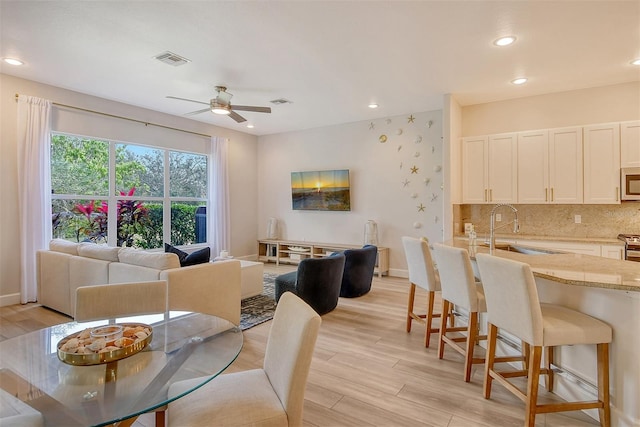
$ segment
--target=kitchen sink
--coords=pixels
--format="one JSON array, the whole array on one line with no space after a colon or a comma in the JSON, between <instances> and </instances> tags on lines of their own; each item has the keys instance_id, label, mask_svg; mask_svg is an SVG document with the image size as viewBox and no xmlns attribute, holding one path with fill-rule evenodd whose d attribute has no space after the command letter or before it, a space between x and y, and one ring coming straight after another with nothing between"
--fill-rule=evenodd
<instances>
[{"instance_id":1,"label":"kitchen sink","mask_svg":"<svg viewBox=\"0 0 640 427\"><path fill-rule=\"evenodd\" d=\"M505 250L507 251L530 255L538 255L559 254L563 252L546 249L530 247L506 243L495 243L495 249ZM489 247L489 243L482 243L480 246Z\"/></svg>"}]
</instances>

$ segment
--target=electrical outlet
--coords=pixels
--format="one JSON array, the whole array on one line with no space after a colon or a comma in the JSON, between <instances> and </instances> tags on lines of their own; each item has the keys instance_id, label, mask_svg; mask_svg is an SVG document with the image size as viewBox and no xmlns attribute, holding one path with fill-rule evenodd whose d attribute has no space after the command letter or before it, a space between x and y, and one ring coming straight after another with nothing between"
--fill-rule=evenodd
<instances>
[{"instance_id":1,"label":"electrical outlet","mask_svg":"<svg viewBox=\"0 0 640 427\"><path fill-rule=\"evenodd\" d=\"M499 213L498 212L495 216L496 223L497 222L501 222L502 220L501 214Z\"/></svg>"},{"instance_id":2,"label":"electrical outlet","mask_svg":"<svg viewBox=\"0 0 640 427\"><path fill-rule=\"evenodd\" d=\"M580 224L581 222L581 215L576 215L575 214L574 219L575 224Z\"/></svg>"}]
</instances>

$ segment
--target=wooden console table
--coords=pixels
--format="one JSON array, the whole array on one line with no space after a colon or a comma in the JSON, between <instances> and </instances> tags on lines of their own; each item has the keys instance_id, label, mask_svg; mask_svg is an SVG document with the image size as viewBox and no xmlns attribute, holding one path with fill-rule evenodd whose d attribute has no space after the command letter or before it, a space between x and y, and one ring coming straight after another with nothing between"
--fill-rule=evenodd
<instances>
[{"instance_id":1,"label":"wooden console table","mask_svg":"<svg viewBox=\"0 0 640 427\"><path fill-rule=\"evenodd\" d=\"M263 239L258 241L258 260L264 262L272 262L278 264L282 263L293 264L297 264L303 259L311 257L316 258L325 257L334 252L343 251L347 249L355 249L363 247L359 245L336 244L287 240ZM380 277L384 274L388 274L389 270L389 248L378 246L378 253L374 272Z\"/></svg>"}]
</instances>

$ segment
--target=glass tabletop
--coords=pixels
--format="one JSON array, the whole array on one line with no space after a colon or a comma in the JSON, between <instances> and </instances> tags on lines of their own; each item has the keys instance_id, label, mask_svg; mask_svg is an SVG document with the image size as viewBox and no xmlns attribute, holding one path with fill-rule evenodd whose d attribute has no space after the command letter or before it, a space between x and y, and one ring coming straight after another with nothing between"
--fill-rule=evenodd
<instances>
[{"instance_id":1,"label":"glass tabletop","mask_svg":"<svg viewBox=\"0 0 640 427\"><path fill-rule=\"evenodd\" d=\"M242 348L243 336L239 328L226 320L205 314L184 312L171 312L162 314L138 316L83 323L72 322L47 328L0 342L0 389L19 399L41 413L47 426L101 426L124 420L161 407L170 402L167 392L170 385L177 381L203 377L203 381L193 385L193 391L225 370L235 359ZM153 336L148 346L138 353L114 362L88 366L74 366L61 362L57 354L57 342L73 333L111 323L144 323L153 327Z\"/></svg>"}]
</instances>

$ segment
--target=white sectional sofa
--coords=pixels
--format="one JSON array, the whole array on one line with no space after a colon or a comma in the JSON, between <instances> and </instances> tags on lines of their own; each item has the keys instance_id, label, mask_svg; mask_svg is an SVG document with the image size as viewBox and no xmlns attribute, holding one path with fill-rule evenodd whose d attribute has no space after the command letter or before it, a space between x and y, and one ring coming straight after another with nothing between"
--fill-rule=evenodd
<instances>
[{"instance_id":1,"label":"white sectional sofa","mask_svg":"<svg viewBox=\"0 0 640 427\"><path fill-rule=\"evenodd\" d=\"M234 269L241 270L239 261L226 261L210 262L181 268L178 256L172 253L152 252L128 248L111 247L89 243L75 243L60 239L55 239L50 242L50 249L37 252L39 302L45 306L73 317L74 313L76 289L80 287L102 284L162 280L184 283L194 280L200 281L218 279L221 274L230 276L228 287L240 287L240 275L231 273L228 263L233 263ZM242 298L249 290L242 290Z\"/></svg>"}]
</instances>

